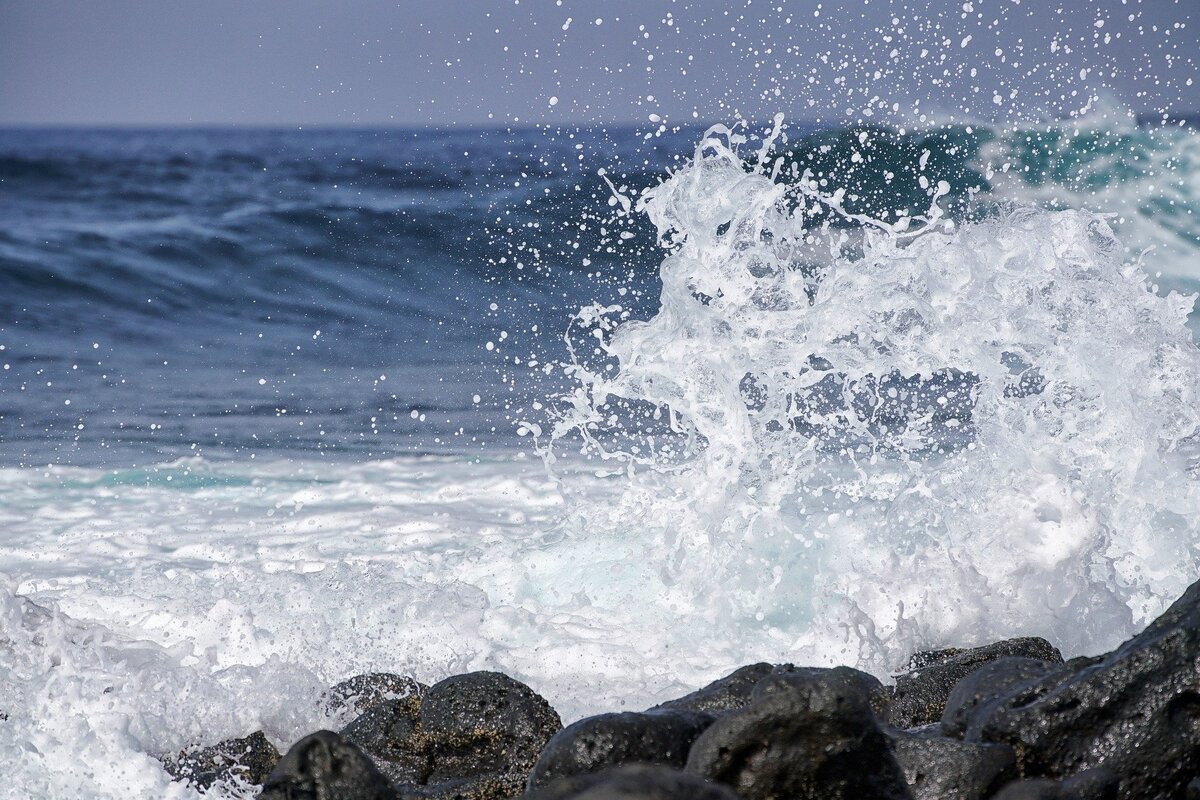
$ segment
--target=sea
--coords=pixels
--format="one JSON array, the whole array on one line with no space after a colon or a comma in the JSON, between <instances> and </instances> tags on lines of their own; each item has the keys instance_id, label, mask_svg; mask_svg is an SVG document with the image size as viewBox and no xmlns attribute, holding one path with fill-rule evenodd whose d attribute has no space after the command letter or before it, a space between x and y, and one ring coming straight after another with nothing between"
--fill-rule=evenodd
<instances>
[{"instance_id":1,"label":"sea","mask_svg":"<svg viewBox=\"0 0 1200 800\"><path fill-rule=\"evenodd\" d=\"M1101 652L1141 628L1200 573L1200 357L1195 296L1200 289L1200 141L1196 120L1115 116L995 128L982 124L820 126L776 120L735 125L416 129L0 129L0 762L14 797L199 797L194 788L170 781L156 756L261 730L280 748L330 722L319 701L325 687L362 671L400 672L428 682L471 670L500 670L530 684L569 721L597 711L642 709L756 661L852 665L888 679L915 650L1042 634L1071 655ZM205 797L252 797L251 787L223 783Z\"/></svg>"}]
</instances>

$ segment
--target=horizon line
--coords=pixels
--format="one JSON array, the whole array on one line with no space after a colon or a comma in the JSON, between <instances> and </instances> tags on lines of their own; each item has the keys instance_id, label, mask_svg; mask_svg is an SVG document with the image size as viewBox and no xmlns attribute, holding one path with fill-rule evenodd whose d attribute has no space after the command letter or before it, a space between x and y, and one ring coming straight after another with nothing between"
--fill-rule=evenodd
<instances>
[{"instance_id":1,"label":"horizon line","mask_svg":"<svg viewBox=\"0 0 1200 800\"><path fill-rule=\"evenodd\" d=\"M631 120L540 122L507 123L492 121L429 123L379 122L189 122L101 122L61 121L33 122L0 120L0 131L45 130L114 131L220 131L246 130L268 132L331 131L401 131L409 132L488 131L510 130L515 131L551 130L557 128L573 128L584 129L658 127L669 121ZM1128 114L1141 126L1149 123L1200 125L1200 108L1166 115L1160 112L1141 112ZM860 120L854 121L818 118L787 120L787 126L818 128L823 126L843 128L855 126L889 128L910 127L892 122ZM717 124L731 124L729 120L690 120L668 125L668 131L707 127ZM911 127L935 127L943 125L997 125L997 123L964 119L958 120L927 121ZM1087 121L1083 119L1029 120L1015 124L1032 125ZM744 121L752 125L770 125L770 119Z\"/></svg>"}]
</instances>

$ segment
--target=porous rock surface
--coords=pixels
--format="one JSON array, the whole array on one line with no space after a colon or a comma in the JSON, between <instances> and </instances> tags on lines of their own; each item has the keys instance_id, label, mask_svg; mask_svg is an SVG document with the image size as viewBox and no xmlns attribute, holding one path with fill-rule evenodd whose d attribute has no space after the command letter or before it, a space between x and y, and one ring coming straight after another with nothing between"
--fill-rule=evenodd
<instances>
[{"instance_id":1,"label":"porous rock surface","mask_svg":"<svg viewBox=\"0 0 1200 800\"><path fill-rule=\"evenodd\" d=\"M529 788L545 785L557 779L599 772L609 768L634 763L660 765L681 768L685 765L692 743L716 719L712 714L692 711L676 711L666 708L642 713L627 712L603 714L581 720L559 731L545 747L534 766L529 778Z\"/></svg>"},{"instance_id":2,"label":"porous rock surface","mask_svg":"<svg viewBox=\"0 0 1200 800\"><path fill-rule=\"evenodd\" d=\"M681 771L659 765L624 765L597 773L558 779L526 796L528 800L739 800L739 796L727 787Z\"/></svg>"},{"instance_id":3,"label":"porous rock surface","mask_svg":"<svg viewBox=\"0 0 1200 800\"><path fill-rule=\"evenodd\" d=\"M421 697L429 688L410 677L392 673L376 672L356 675L340 682L325 692L320 699L319 706L322 715L343 724L350 722L383 702Z\"/></svg>"},{"instance_id":4,"label":"porous rock surface","mask_svg":"<svg viewBox=\"0 0 1200 800\"><path fill-rule=\"evenodd\" d=\"M926 735L891 728L884 730L889 739L892 753L903 774L913 800L981 800L992 796L996 790L1017 777L1016 758L1011 748L1005 745L988 743L968 743L934 734Z\"/></svg>"},{"instance_id":5,"label":"porous rock surface","mask_svg":"<svg viewBox=\"0 0 1200 800\"><path fill-rule=\"evenodd\" d=\"M200 789L207 789L218 781L235 777L252 784L261 784L280 759L279 753L261 730L246 737L227 740L208 747L184 749L177 754L161 759L165 769L174 779L188 782Z\"/></svg>"},{"instance_id":6,"label":"porous rock surface","mask_svg":"<svg viewBox=\"0 0 1200 800\"><path fill-rule=\"evenodd\" d=\"M524 790L529 773L546 743L561 727L561 720L549 704L526 685L497 672L477 672L445 679L422 694L381 702L342 730L345 739L367 752L403 795L488 800L518 796Z\"/></svg>"},{"instance_id":7,"label":"porous rock surface","mask_svg":"<svg viewBox=\"0 0 1200 800\"><path fill-rule=\"evenodd\" d=\"M1116 774L1118 796L1126 800L1158 800L1183 797L1189 783L1200 775L1200 582L1196 583L1148 628L1107 655L1074 660L1038 679L1012 686L995 699L977 706L968 717L966 739L1010 744L1018 754L1019 767L1026 776L1064 779L1098 767Z\"/></svg>"},{"instance_id":8,"label":"porous rock surface","mask_svg":"<svg viewBox=\"0 0 1200 800\"><path fill-rule=\"evenodd\" d=\"M857 800L861 798L900 800L909 796L904 776L872 711L868 683L857 670L842 667L773 674L755 684L749 705L719 717L693 744L686 766L688 772L730 786L743 800Z\"/></svg>"},{"instance_id":9,"label":"porous rock surface","mask_svg":"<svg viewBox=\"0 0 1200 800\"><path fill-rule=\"evenodd\" d=\"M338 734L328 731L318 731L297 742L284 756L266 778L260 800L396 800L397 794L389 780L377 770L371 760L356 747L344 741Z\"/></svg>"},{"instance_id":10,"label":"porous rock surface","mask_svg":"<svg viewBox=\"0 0 1200 800\"><path fill-rule=\"evenodd\" d=\"M889 719L892 724L901 728L911 728L937 722L941 719L951 692L960 681L985 664L1006 657L1023 657L1061 664L1063 660L1061 653L1046 640L1034 636L1007 640L971 649L950 649L921 652L912 657L908 671L897 676Z\"/></svg>"}]
</instances>

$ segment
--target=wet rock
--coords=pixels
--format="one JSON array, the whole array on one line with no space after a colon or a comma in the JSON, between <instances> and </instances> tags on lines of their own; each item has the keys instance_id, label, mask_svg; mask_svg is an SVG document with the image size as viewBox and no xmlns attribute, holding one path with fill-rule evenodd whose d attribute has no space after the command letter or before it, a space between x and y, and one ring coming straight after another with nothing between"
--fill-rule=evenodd
<instances>
[{"instance_id":1,"label":"wet rock","mask_svg":"<svg viewBox=\"0 0 1200 800\"><path fill-rule=\"evenodd\" d=\"M1033 779L1018 781L1010 784L997 794L993 800L1117 800L1118 782L1116 776L1109 770L1102 768L1089 770L1071 778L1060 781L1045 779Z\"/></svg>"},{"instance_id":2,"label":"wet rock","mask_svg":"<svg viewBox=\"0 0 1200 800\"><path fill-rule=\"evenodd\" d=\"M278 751L266 738L263 732L259 731L246 737L223 741L215 745L201 748L184 750L175 755L162 759L164 768L174 779L188 782L200 789L207 789L220 780L235 777L252 784L261 784L280 759Z\"/></svg>"},{"instance_id":3,"label":"wet rock","mask_svg":"<svg viewBox=\"0 0 1200 800\"><path fill-rule=\"evenodd\" d=\"M749 703L754 686L760 681L781 668L766 662L744 666L696 691L680 698L668 701L654 707L652 711L661 710L688 711L718 714L744 707Z\"/></svg>"},{"instance_id":4,"label":"wet rock","mask_svg":"<svg viewBox=\"0 0 1200 800\"><path fill-rule=\"evenodd\" d=\"M387 778L378 771L370 759L356 747L330 731L319 731L299 741L285 754L266 779L260 800L395 800L396 794Z\"/></svg>"},{"instance_id":5,"label":"wet rock","mask_svg":"<svg viewBox=\"0 0 1200 800\"><path fill-rule=\"evenodd\" d=\"M1001 786L1017 777L1015 754L1009 746L997 744L967 743L937 735L919 735L895 729L885 731L891 743L891 749L909 787L913 800L979 800L990 796Z\"/></svg>"},{"instance_id":6,"label":"wet rock","mask_svg":"<svg viewBox=\"0 0 1200 800\"><path fill-rule=\"evenodd\" d=\"M691 744L715 719L711 714L663 709L642 713L609 713L580 720L555 734L541 753L529 777L529 788L545 785L559 778L599 772L611 767L633 763L654 764L682 768L686 762Z\"/></svg>"},{"instance_id":7,"label":"wet rock","mask_svg":"<svg viewBox=\"0 0 1200 800\"><path fill-rule=\"evenodd\" d=\"M729 788L680 771L657 765L626 765L598 773L562 778L526 796L525 800L740 800Z\"/></svg>"},{"instance_id":8,"label":"wet rock","mask_svg":"<svg viewBox=\"0 0 1200 800\"><path fill-rule=\"evenodd\" d=\"M527 686L500 673L478 672L447 679L432 687L421 703L420 725L433 757L427 783L484 775L495 776L519 794L530 771L547 742L562 727L560 719L548 703Z\"/></svg>"},{"instance_id":9,"label":"wet rock","mask_svg":"<svg viewBox=\"0 0 1200 800\"><path fill-rule=\"evenodd\" d=\"M374 705L341 731L342 737L371 756L380 770L392 781L399 784L423 784L430 773L430 759L424 738L419 733L420 698L415 695L399 699L385 700Z\"/></svg>"},{"instance_id":10,"label":"wet rock","mask_svg":"<svg viewBox=\"0 0 1200 800\"><path fill-rule=\"evenodd\" d=\"M429 688L410 677L389 673L368 673L354 676L338 683L323 694L320 700L320 709L324 716L344 725L382 702L414 697L418 698Z\"/></svg>"},{"instance_id":11,"label":"wet rock","mask_svg":"<svg viewBox=\"0 0 1200 800\"><path fill-rule=\"evenodd\" d=\"M1007 743L1016 749L1024 775L1060 779L1103 765L1117 775L1120 797L1132 800L1182 797L1189 782L1200 772L1200 581L1143 632L1104 657L1077 660L1037 681L1011 688L999 700L977 708L969 718L966 738Z\"/></svg>"},{"instance_id":12,"label":"wet rock","mask_svg":"<svg viewBox=\"0 0 1200 800\"><path fill-rule=\"evenodd\" d=\"M750 703L754 688L758 683L769 676L783 674L815 674L824 670L820 668L796 667L791 664L772 665L765 662L745 666L689 695L654 706L652 711L666 709L680 711L691 711L718 714L742 708ZM872 707L881 719L886 718L891 701L891 690L869 674L852 670L868 690Z\"/></svg>"},{"instance_id":13,"label":"wet rock","mask_svg":"<svg viewBox=\"0 0 1200 800\"><path fill-rule=\"evenodd\" d=\"M870 694L861 673L846 667L771 675L755 685L750 704L718 718L693 744L686 767L688 772L731 786L744 800L816 800L908 798L904 776L891 751L890 742L879 727L872 709Z\"/></svg>"},{"instance_id":14,"label":"wet rock","mask_svg":"<svg viewBox=\"0 0 1200 800\"><path fill-rule=\"evenodd\" d=\"M561 727L560 719L547 702L523 684L499 673L479 672L447 678L422 694L379 703L344 729L345 738L364 749L406 796L489 799L519 796L530 771L546 743Z\"/></svg>"},{"instance_id":15,"label":"wet rock","mask_svg":"<svg viewBox=\"0 0 1200 800\"><path fill-rule=\"evenodd\" d=\"M911 728L940 721L950 693L959 682L984 664L1004 657L1017 656L1042 660L1061 664L1063 660L1060 652L1045 640L1037 637L1029 637L1008 640L972 649L949 649L917 653L910 661L907 673L897 676L889 721L900 728Z\"/></svg>"},{"instance_id":16,"label":"wet rock","mask_svg":"<svg viewBox=\"0 0 1200 800\"><path fill-rule=\"evenodd\" d=\"M1005 657L989 663L975 670L957 684L949 695L941 719L941 730L945 735L961 738L965 735L969 719L979 706L993 703L1011 688L1040 679L1061 666L1052 662L1023 657Z\"/></svg>"}]
</instances>

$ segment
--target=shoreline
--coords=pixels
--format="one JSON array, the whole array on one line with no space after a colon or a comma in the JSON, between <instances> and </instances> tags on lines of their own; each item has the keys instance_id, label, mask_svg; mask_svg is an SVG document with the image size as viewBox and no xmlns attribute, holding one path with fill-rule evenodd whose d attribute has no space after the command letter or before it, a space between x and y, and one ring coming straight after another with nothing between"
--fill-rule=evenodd
<instances>
[{"instance_id":1,"label":"shoreline","mask_svg":"<svg viewBox=\"0 0 1200 800\"><path fill-rule=\"evenodd\" d=\"M624 711L593 715L562 728L560 717L535 690L501 673L481 672L452 676L430 687L388 672L360 675L335 685L321 699L327 718L345 722L339 731L321 730L304 737L280 757L262 733L160 757L171 776L200 788L261 786L263 800L291 798L426 798L568 800L691 798L734 800L889 798L918 800L1140 798L1194 798L1200 788L1200 613L1200 581L1144 630L1108 654L1064 660L1053 644L1033 636L976 647L917 652L892 686L850 667L813 668L761 663L747 665L692 693L639 712Z\"/></svg>"}]
</instances>

